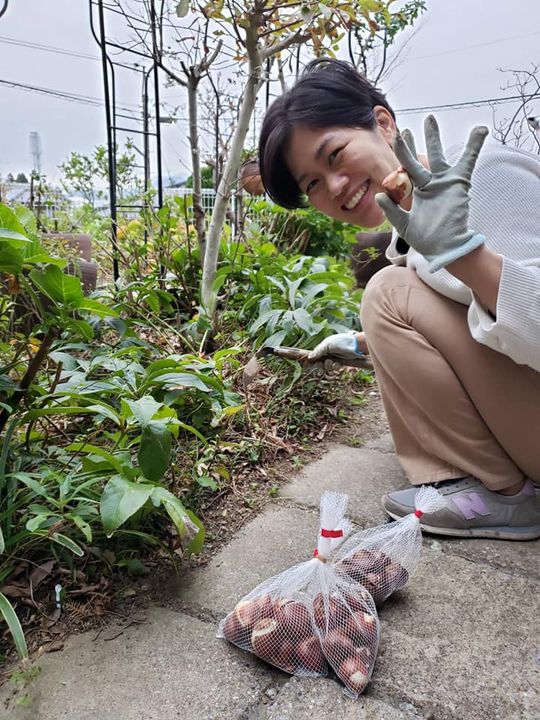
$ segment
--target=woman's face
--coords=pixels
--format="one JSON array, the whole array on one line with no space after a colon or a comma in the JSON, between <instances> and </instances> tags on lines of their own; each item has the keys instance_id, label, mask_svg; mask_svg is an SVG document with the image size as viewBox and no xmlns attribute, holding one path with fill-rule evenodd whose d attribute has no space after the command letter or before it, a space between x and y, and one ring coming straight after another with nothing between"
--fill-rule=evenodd
<instances>
[{"instance_id":1,"label":"woman's face","mask_svg":"<svg viewBox=\"0 0 540 720\"><path fill-rule=\"evenodd\" d=\"M384 214L375 201L375 195L382 190L381 183L388 174L400 166L391 147L396 130L395 122L389 112L381 106L375 106L374 111L377 126L372 130L339 126L325 128L295 127L286 148L287 165L302 191L316 209L338 220L366 227L376 227L384 221Z\"/></svg>"}]
</instances>

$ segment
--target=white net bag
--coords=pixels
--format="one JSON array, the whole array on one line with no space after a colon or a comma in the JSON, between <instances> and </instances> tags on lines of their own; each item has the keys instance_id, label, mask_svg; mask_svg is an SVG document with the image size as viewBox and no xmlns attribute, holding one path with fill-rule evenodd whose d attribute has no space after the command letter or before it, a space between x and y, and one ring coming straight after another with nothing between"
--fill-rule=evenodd
<instances>
[{"instance_id":1,"label":"white net bag","mask_svg":"<svg viewBox=\"0 0 540 720\"><path fill-rule=\"evenodd\" d=\"M433 512L445 506L445 500L435 488L427 486L420 488L415 497L415 511L399 520L355 533L336 550L332 558L337 573L361 584L371 595L377 605L382 604L392 593L406 585L417 568L420 556L422 541L420 518L423 513Z\"/></svg>"},{"instance_id":2,"label":"white net bag","mask_svg":"<svg viewBox=\"0 0 540 720\"><path fill-rule=\"evenodd\" d=\"M320 530L318 544L313 559L296 565L263 582L242 599L220 624L218 634L244 650L250 651L267 662L291 674L302 676L327 676L331 668L344 684L348 694L356 698L365 688L372 674L379 642L379 622L375 605L370 595L360 584L337 572L334 565L326 560L341 542L351 528L344 516L348 496L339 493L325 492L321 499Z\"/></svg>"}]
</instances>

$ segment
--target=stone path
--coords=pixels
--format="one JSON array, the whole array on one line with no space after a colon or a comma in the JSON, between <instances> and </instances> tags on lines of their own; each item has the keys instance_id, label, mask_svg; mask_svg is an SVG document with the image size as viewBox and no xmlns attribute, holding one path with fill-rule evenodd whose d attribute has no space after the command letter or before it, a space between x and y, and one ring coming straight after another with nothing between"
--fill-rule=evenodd
<instances>
[{"instance_id":1,"label":"stone path","mask_svg":"<svg viewBox=\"0 0 540 720\"><path fill-rule=\"evenodd\" d=\"M350 493L349 515L358 525L369 526L385 521L379 498L384 491L405 484L387 435L358 448L336 444L319 460L304 468L283 487L280 494L203 568L198 568L163 589L163 604L149 609L146 623L107 628L96 639L96 631L70 638L64 651L40 658L41 674L31 687L31 706L16 707L9 685L0 690L0 717L4 720L357 720L405 720L415 718L438 720L538 720L540 716L540 544L474 540L442 541L426 537L419 571L408 587L390 599L380 613L382 642L371 685L358 701L349 700L333 680L291 678L215 637L217 623L249 589L269 576L309 557L318 532L318 507L321 491L328 488Z\"/></svg>"}]
</instances>

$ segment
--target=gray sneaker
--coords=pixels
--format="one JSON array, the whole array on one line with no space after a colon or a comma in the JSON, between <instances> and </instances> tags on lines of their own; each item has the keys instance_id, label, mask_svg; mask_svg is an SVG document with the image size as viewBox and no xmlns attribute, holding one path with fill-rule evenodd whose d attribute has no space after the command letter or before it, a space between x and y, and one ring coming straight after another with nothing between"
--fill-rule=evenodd
<instances>
[{"instance_id":1,"label":"gray sneaker","mask_svg":"<svg viewBox=\"0 0 540 720\"><path fill-rule=\"evenodd\" d=\"M436 483L435 486L446 499L446 507L435 512L423 514L420 521L421 529L434 534L461 537L475 537L511 540L532 540L540 538L540 494L536 492L532 481L528 479L520 492L515 495L507 496L488 490L477 478L468 477ZM387 513L395 520L415 511L414 501L418 486L404 490L391 492L384 496L383 505Z\"/></svg>"}]
</instances>

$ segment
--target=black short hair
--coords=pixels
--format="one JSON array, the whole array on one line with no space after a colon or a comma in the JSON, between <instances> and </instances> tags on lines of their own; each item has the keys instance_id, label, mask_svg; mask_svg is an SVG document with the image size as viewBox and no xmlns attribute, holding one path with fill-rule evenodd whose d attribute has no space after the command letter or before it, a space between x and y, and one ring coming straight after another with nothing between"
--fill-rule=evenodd
<instances>
[{"instance_id":1,"label":"black short hair","mask_svg":"<svg viewBox=\"0 0 540 720\"><path fill-rule=\"evenodd\" d=\"M259 140L259 161L262 181L269 196L281 206L292 209L305 206L304 196L287 167L284 156L284 149L294 127L301 126L316 128L339 126L373 129L376 124L373 109L377 105L385 107L395 120L394 112L387 102L385 96L348 62L326 58L319 58L308 64L296 84L272 103L265 114Z\"/></svg>"}]
</instances>

